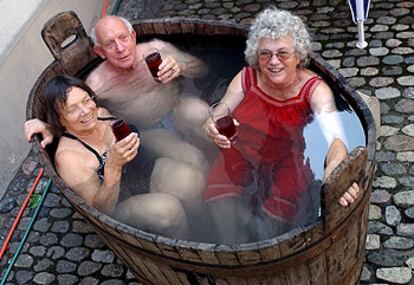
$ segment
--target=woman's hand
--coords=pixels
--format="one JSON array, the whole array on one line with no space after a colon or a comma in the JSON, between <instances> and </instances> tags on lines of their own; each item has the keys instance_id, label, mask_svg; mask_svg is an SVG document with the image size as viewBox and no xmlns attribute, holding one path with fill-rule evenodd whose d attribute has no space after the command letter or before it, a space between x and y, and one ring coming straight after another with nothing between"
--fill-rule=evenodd
<instances>
[{"instance_id":1,"label":"woman's hand","mask_svg":"<svg viewBox=\"0 0 414 285\"><path fill-rule=\"evenodd\" d=\"M350 204L354 203L358 196L360 190L358 184L355 182L353 182L353 183L347 190L339 199L338 202L341 206L345 207L349 205Z\"/></svg>"},{"instance_id":2,"label":"woman's hand","mask_svg":"<svg viewBox=\"0 0 414 285\"><path fill-rule=\"evenodd\" d=\"M325 160L325 167L323 180L325 181L331 174L336 167L340 164L343 159L345 159L348 154L347 150L345 145L341 139L335 138L331 144L328 150ZM352 203L357 199L360 189L357 183L355 181L339 199L338 202L340 205L345 207Z\"/></svg>"},{"instance_id":3,"label":"woman's hand","mask_svg":"<svg viewBox=\"0 0 414 285\"><path fill-rule=\"evenodd\" d=\"M25 122L24 127L24 134L26 141L30 143L34 135L39 134L41 135L43 139L41 140L40 144L42 148L44 148L53 141L54 136L50 129L50 126L46 123L36 118L35 118Z\"/></svg>"},{"instance_id":4,"label":"woman's hand","mask_svg":"<svg viewBox=\"0 0 414 285\"><path fill-rule=\"evenodd\" d=\"M163 83L167 83L181 75L181 68L180 66L175 59L171 56L165 56L167 57L163 58L162 62L159 67L158 76L158 80L162 82Z\"/></svg>"},{"instance_id":5,"label":"woman's hand","mask_svg":"<svg viewBox=\"0 0 414 285\"><path fill-rule=\"evenodd\" d=\"M212 121L211 118L207 119L203 126L203 128L209 140L210 140L215 143L218 147L223 148L230 148L231 146L231 141L225 136L219 133L213 121ZM235 125L237 128L240 124L239 123L236 119L233 119Z\"/></svg>"},{"instance_id":6,"label":"woman's hand","mask_svg":"<svg viewBox=\"0 0 414 285\"><path fill-rule=\"evenodd\" d=\"M126 164L131 161L136 157L140 143L140 139L137 133L132 132L128 136L112 145L109 149L108 158L107 164L108 162L112 167L121 168Z\"/></svg>"}]
</instances>

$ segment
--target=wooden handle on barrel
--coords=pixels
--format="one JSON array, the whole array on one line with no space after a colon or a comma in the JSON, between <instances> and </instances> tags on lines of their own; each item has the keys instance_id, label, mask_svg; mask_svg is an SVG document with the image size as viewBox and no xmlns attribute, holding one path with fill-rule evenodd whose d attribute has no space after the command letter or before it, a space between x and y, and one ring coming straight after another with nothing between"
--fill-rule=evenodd
<instances>
[{"instance_id":1,"label":"wooden handle on barrel","mask_svg":"<svg viewBox=\"0 0 414 285\"><path fill-rule=\"evenodd\" d=\"M77 70L71 66L74 65L82 67L98 57L93 50L91 41L86 32L79 18L73 11L69 11L58 14L46 22L41 32L43 40L56 60L60 62L62 67L70 73L71 70Z\"/></svg>"},{"instance_id":2,"label":"wooden handle on barrel","mask_svg":"<svg viewBox=\"0 0 414 285\"><path fill-rule=\"evenodd\" d=\"M348 217L353 210L358 207L362 200L365 196L367 189L365 189L367 184L363 181L370 178L367 177L367 149L363 147L357 147L343 160L331 174L323 186L322 201L322 209L325 222L326 230L330 231L337 226ZM359 185L360 191L356 201L346 207L339 205L338 200L344 194L347 189L354 181Z\"/></svg>"}]
</instances>

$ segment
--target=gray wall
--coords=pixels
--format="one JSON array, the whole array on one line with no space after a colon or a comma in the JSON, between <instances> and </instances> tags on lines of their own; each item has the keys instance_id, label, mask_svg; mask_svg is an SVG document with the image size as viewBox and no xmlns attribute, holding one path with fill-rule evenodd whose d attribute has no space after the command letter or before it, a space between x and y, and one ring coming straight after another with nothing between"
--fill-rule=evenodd
<instances>
[{"instance_id":1,"label":"gray wall","mask_svg":"<svg viewBox=\"0 0 414 285\"><path fill-rule=\"evenodd\" d=\"M0 0L0 125L1 130L0 143L0 197L2 197L8 185L30 150L31 145L25 142L23 134L23 126L25 119L25 110L28 93L40 74L53 59L49 51L41 39L40 33L44 23L59 12L74 10L80 18L88 33L92 26L101 15L104 0L73 0L69 1L59 0L22 0L16 1Z\"/></svg>"}]
</instances>

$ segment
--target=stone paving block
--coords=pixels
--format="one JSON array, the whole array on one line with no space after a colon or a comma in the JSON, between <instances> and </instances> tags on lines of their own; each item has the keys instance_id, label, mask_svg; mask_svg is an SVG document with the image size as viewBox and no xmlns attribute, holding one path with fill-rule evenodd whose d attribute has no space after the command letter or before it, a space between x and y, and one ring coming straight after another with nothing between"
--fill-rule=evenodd
<instances>
[{"instance_id":1,"label":"stone paving block","mask_svg":"<svg viewBox=\"0 0 414 285\"><path fill-rule=\"evenodd\" d=\"M252 0L222 1L180 0L164 1L122 0L118 14L131 20L158 17L195 17L207 19L219 19L247 24L251 23L255 13L271 3L301 16L311 30L313 51L321 56L342 73L353 87L379 99L380 122L386 127L379 133L376 158L378 163L370 210L370 220L368 229L370 240L360 284L410 284L414 282L412 276L413 262L414 212L413 190L414 158L414 75L414 30L413 2L408 0L371 1L370 13L365 25L369 47L362 50L355 48L357 27L351 21L348 4L342 0L286 1ZM120 264L113 254L60 193L56 187L52 187L33 230L6 284L139 284L130 271ZM4 241L7 231L36 175L39 166L36 152L31 152L20 168L0 203L0 245ZM28 210L11 243L5 258L0 261L0 266L3 273L7 262L15 251L31 212Z\"/></svg>"}]
</instances>

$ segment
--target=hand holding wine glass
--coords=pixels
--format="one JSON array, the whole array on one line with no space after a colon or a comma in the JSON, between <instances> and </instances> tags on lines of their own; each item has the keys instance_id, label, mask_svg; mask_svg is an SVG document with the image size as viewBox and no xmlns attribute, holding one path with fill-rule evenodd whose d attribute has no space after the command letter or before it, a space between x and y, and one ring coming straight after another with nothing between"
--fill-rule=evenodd
<instances>
[{"instance_id":1,"label":"hand holding wine glass","mask_svg":"<svg viewBox=\"0 0 414 285\"><path fill-rule=\"evenodd\" d=\"M131 133L131 131L128 125L124 120L120 119L117 119L111 123L111 127L114 134L116 138L116 141L120 141Z\"/></svg>"},{"instance_id":2,"label":"hand holding wine glass","mask_svg":"<svg viewBox=\"0 0 414 285\"><path fill-rule=\"evenodd\" d=\"M146 63L155 81L159 81L158 79L158 75L159 67L162 62L162 59L159 51L155 48L150 48L144 52L143 56Z\"/></svg>"},{"instance_id":3,"label":"hand holding wine glass","mask_svg":"<svg viewBox=\"0 0 414 285\"><path fill-rule=\"evenodd\" d=\"M134 159L137 154L138 149L140 142L138 133L133 132L131 135L131 130L127 122L122 119L118 118L114 118L111 122L112 131L116 139L116 143L112 145L109 151L108 160L110 156L111 163L120 167Z\"/></svg>"},{"instance_id":4,"label":"hand holding wine glass","mask_svg":"<svg viewBox=\"0 0 414 285\"><path fill-rule=\"evenodd\" d=\"M207 136L213 141L221 148L230 148L232 144L236 142L237 138L237 128L239 125L238 121L232 117L229 107L224 103L219 102L212 105L209 109L209 113L210 117L206 127Z\"/></svg>"}]
</instances>

